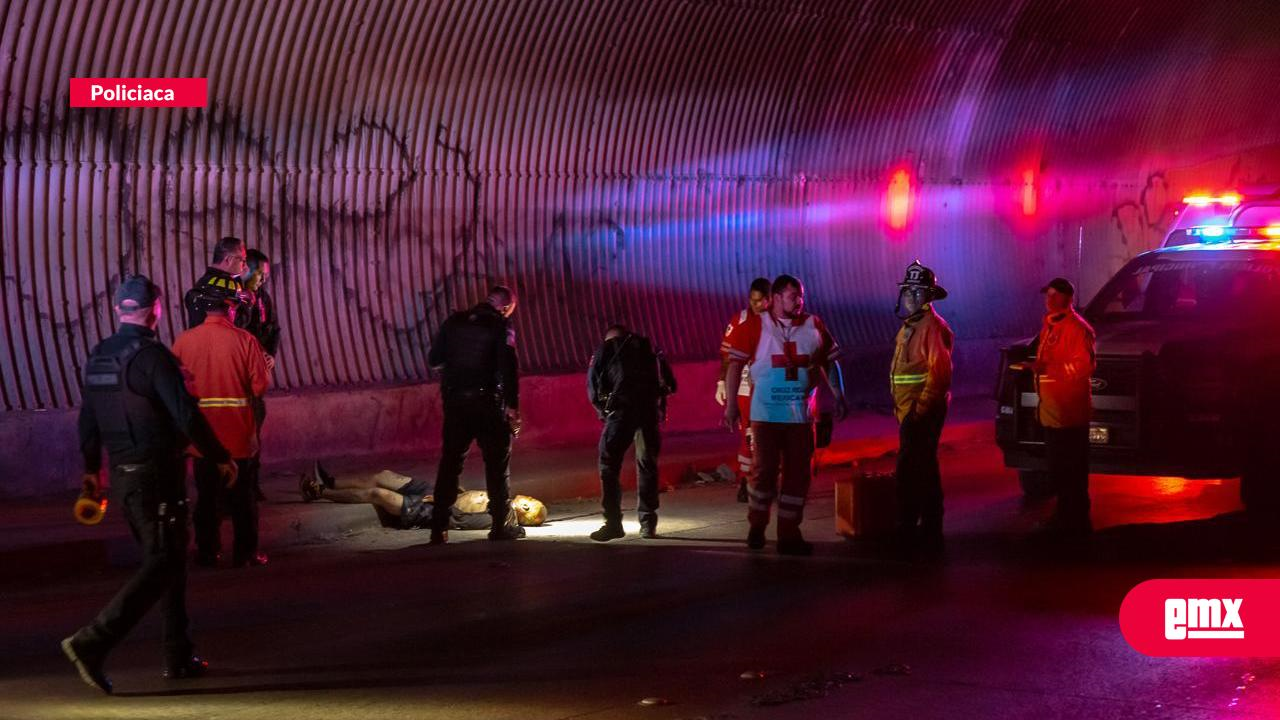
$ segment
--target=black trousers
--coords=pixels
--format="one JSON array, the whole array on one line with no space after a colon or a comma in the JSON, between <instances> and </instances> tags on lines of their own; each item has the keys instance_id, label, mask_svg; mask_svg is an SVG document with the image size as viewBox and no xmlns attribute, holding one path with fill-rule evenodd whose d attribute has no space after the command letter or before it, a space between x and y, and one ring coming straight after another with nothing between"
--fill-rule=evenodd
<instances>
[{"instance_id":1,"label":"black trousers","mask_svg":"<svg viewBox=\"0 0 1280 720\"><path fill-rule=\"evenodd\" d=\"M599 443L599 466L602 489L602 510L607 523L620 523L622 519L620 473L626 451L634 441L637 472L638 515L642 524L656 522L659 505L658 458L661 448L661 437L657 413L617 411L610 414L606 419Z\"/></svg>"},{"instance_id":2,"label":"black trousers","mask_svg":"<svg viewBox=\"0 0 1280 720\"><path fill-rule=\"evenodd\" d=\"M238 563L247 560L258 552L259 541L259 513L257 491L259 468L258 457L236 460L239 472L235 486L228 490L219 476L216 464L203 458L194 459L194 474L197 493L194 518L197 552L204 557L213 557L221 551L221 526L223 515L230 515L233 528L233 562Z\"/></svg>"},{"instance_id":3,"label":"black trousers","mask_svg":"<svg viewBox=\"0 0 1280 720\"><path fill-rule=\"evenodd\" d=\"M923 533L934 535L942 533L943 511L943 496L938 458L938 447L946 415L946 407L923 415L910 415L900 424L900 445L896 465L896 476L899 506L899 529L904 532L913 531L919 525Z\"/></svg>"},{"instance_id":4,"label":"black trousers","mask_svg":"<svg viewBox=\"0 0 1280 720\"><path fill-rule=\"evenodd\" d=\"M502 406L494 401L490 393L455 391L445 395L442 450L433 493L433 529L447 530L452 508L458 497L460 476L473 441L479 446L485 467L486 489L489 500L488 510L495 528L517 524L510 503L509 481L510 477L511 431Z\"/></svg>"},{"instance_id":5,"label":"black trousers","mask_svg":"<svg viewBox=\"0 0 1280 720\"><path fill-rule=\"evenodd\" d=\"M1089 449L1088 426L1066 428L1045 428L1046 450L1050 480L1058 497L1057 512L1058 519L1069 522L1088 521L1090 513L1090 502L1088 490L1089 474Z\"/></svg>"},{"instance_id":6,"label":"black trousers","mask_svg":"<svg viewBox=\"0 0 1280 720\"><path fill-rule=\"evenodd\" d=\"M189 658L192 652L185 602L186 576L186 551L188 543L187 512L185 492L185 463L179 458L159 466L151 465L143 470L128 472L113 468L111 472L113 495L121 507L132 533L142 550L142 565L101 611L91 624L78 631L72 639L78 650L91 657L103 657L126 635L157 602L161 603L165 660L168 665L175 665Z\"/></svg>"}]
</instances>

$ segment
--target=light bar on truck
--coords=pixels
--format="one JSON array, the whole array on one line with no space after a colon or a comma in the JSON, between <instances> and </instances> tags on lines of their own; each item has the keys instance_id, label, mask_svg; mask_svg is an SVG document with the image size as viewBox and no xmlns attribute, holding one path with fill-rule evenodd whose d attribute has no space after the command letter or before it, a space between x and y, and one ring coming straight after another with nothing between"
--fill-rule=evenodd
<instances>
[{"instance_id":1,"label":"light bar on truck","mask_svg":"<svg viewBox=\"0 0 1280 720\"><path fill-rule=\"evenodd\" d=\"M1182 199L1183 203L1195 207L1206 207L1210 205L1221 205L1231 207L1239 205L1242 199L1241 196L1235 193L1226 193L1216 196L1204 194L1189 195Z\"/></svg>"},{"instance_id":2,"label":"light bar on truck","mask_svg":"<svg viewBox=\"0 0 1280 720\"><path fill-rule=\"evenodd\" d=\"M1271 225L1263 227L1252 226L1242 227L1212 225L1187 228L1186 233L1189 237L1199 238L1202 243L1217 243L1249 241L1254 242L1276 240L1280 239L1280 225Z\"/></svg>"}]
</instances>

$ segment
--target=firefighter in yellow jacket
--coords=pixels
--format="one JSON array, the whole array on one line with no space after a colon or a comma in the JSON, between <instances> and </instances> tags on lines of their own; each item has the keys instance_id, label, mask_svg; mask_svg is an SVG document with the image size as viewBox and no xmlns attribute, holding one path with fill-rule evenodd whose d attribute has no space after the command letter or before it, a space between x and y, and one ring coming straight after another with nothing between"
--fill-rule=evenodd
<instances>
[{"instance_id":1,"label":"firefighter in yellow jacket","mask_svg":"<svg viewBox=\"0 0 1280 720\"><path fill-rule=\"evenodd\" d=\"M947 291L938 284L935 273L917 261L909 266L899 289L897 315L904 322L897 335L891 371L891 388L900 429L900 443L896 471L899 505L899 539L903 550L913 550L918 546L929 553L942 550L943 497L937 450L950 399L953 335L948 323L934 310L932 303L947 297Z\"/></svg>"}]
</instances>

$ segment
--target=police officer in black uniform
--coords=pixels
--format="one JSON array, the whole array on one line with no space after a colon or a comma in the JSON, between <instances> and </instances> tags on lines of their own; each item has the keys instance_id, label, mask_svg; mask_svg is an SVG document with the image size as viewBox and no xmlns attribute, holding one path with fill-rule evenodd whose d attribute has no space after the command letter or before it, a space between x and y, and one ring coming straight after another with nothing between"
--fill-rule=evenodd
<instances>
[{"instance_id":1,"label":"police officer in black uniform","mask_svg":"<svg viewBox=\"0 0 1280 720\"><path fill-rule=\"evenodd\" d=\"M442 369L441 391L444 411L442 452L434 489L433 521L430 544L447 543L448 520L459 491L459 479L467 453L473 440L479 445L485 466L489 513L493 519L489 540L512 540L526 536L511 507L509 492L509 466L512 437L520 431L518 365L514 344L514 330L508 320L518 304L514 291L504 286L494 286L485 301L468 310L454 313L443 324L430 349L428 363L434 369Z\"/></svg>"},{"instance_id":2,"label":"police officer in black uniform","mask_svg":"<svg viewBox=\"0 0 1280 720\"><path fill-rule=\"evenodd\" d=\"M216 461L224 481L231 485L236 481L236 466L214 435L185 386L179 362L156 337L155 328L161 313L160 290L148 278L139 275L125 278L115 294L114 309L120 321L119 330L94 348L86 366L79 429L85 472L83 482L96 496L102 448L107 447L113 495L143 551L142 566L91 623L62 641L62 649L88 684L110 695L113 687L103 671L106 655L155 603L162 600L165 678L192 678L206 673L207 663L193 654L185 609L186 555L188 540L184 449L189 438L205 457Z\"/></svg>"},{"instance_id":3,"label":"police officer in black uniform","mask_svg":"<svg viewBox=\"0 0 1280 720\"><path fill-rule=\"evenodd\" d=\"M592 540L604 542L626 536L622 524L620 472L625 453L634 440L636 448L638 509L642 538L655 538L659 500L658 471L657 461L661 443L659 427L665 413L665 397L676 391L676 381L669 365L647 337L630 332L625 326L616 324L606 330L605 340L593 356L588 373L588 397L604 425L599 445L599 457L604 525L590 535Z\"/></svg>"},{"instance_id":4,"label":"police officer in black uniform","mask_svg":"<svg viewBox=\"0 0 1280 720\"><path fill-rule=\"evenodd\" d=\"M241 239L233 237L222 237L214 247L211 263L192 289L184 295L184 306L186 313L186 328L191 329L204 323L206 313L200 304L201 290L204 286L212 286L219 290L233 290L247 300L249 296L244 290L241 278L248 268L246 247ZM236 312L236 326L243 328L247 326L251 314L247 312Z\"/></svg>"}]
</instances>

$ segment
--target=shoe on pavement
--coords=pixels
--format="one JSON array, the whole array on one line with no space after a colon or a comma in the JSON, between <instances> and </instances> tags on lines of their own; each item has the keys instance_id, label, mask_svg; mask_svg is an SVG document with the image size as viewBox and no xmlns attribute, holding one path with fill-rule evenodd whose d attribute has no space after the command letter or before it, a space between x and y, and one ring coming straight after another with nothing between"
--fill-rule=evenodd
<instances>
[{"instance_id":1,"label":"shoe on pavement","mask_svg":"<svg viewBox=\"0 0 1280 720\"><path fill-rule=\"evenodd\" d=\"M795 537L791 538L781 539L777 542L777 550L779 554L795 556L810 556L813 552L813 545L800 537Z\"/></svg>"},{"instance_id":2,"label":"shoe on pavement","mask_svg":"<svg viewBox=\"0 0 1280 720\"><path fill-rule=\"evenodd\" d=\"M589 535L590 539L597 542L604 542L625 537L625 531L620 523L610 523L606 522L603 526Z\"/></svg>"},{"instance_id":3,"label":"shoe on pavement","mask_svg":"<svg viewBox=\"0 0 1280 720\"><path fill-rule=\"evenodd\" d=\"M103 666L105 658L92 655L76 648L73 637L67 637L61 641L61 647L64 654L74 665L83 681L90 686L108 695L113 693L112 683L106 675Z\"/></svg>"},{"instance_id":4,"label":"shoe on pavement","mask_svg":"<svg viewBox=\"0 0 1280 720\"><path fill-rule=\"evenodd\" d=\"M245 558L237 558L233 563L234 567L239 568L254 566L266 566L269 562L269 556L265 553L257 552Z\"/></svg>"},{"instance_id":5,"label":"shoe on pavement","mask_svg":"<svg viewBox=\"0 0 1280 720\"><path fill-rule=\"evenodd\" d=\"M642 522L640 528L640 536L644 539L656 539L658 536L656 529L656 520L649 522Z\"/></svg>"},{"instance_id":6,"label":"shoe on pavement","mask_svg":"<svg viewBox=\"0 0 1280 720\"><path fill-rule=\"evenodd\" d=\"M522 526L516 525L505 525L491 528L488 534L488 539L492 541L508 541L520 539L526 537L526 531Z\"/></svg>"},{"instance_id":7,"label":"shoe on pavement","mask_svg":"<svg viewBox=\"0 0 1280 720\"><path fill-rule=\"evenodd\" d=\"M448 531L446 530L437 529L433 528L431 531L430 538L428 544L431 545L442 545L448 543Z\"/></svg>"},{"instance_id":8,"label":"shoe on pavement","mask_svg":"<svg viewBox=\"0 0 1280 720\"><path fill-rule=\"evenodd\" d=\"M191 657L177 664L166 667L163 673L163 677L170 680L181 679L193 679L203 676L208 673L209 666L208 662L197 656L192 655Z\"/></svg>"},{"instance_id":9,"label":"shoe on pavement","mask_svg":"<svg viewBox=\"0 0 1280 720\"><path fill-rule=\"evenodd\" d=\"M299 487L300 493L304 502L312 502L321 498L324 487L323 483L313 473L303 473L299 479Z\"/></svg>"},{"instance_id":10,"label":"shoe on pavement","mask_svg":"<svg viewBox=\"0 0 1280 720\"><path fill-rule=\"evenodd\" d=\"M737 503L749 503L749 497L746 480L744 479L740 481L737 496Z\"/></svg>"},{"instance_id":11,"label":"shoe on pavement","mask_svg":"<svg viewBox=\"0 0 1280 720\"><path fill-rule=\"evenodd\" d=\"M765 529L762 527L752 527L749 531L747 539L747 545L749 549L756 550L762 549L765 545Z\"/></svg>"}]
</instances>

